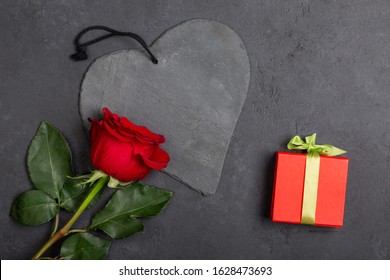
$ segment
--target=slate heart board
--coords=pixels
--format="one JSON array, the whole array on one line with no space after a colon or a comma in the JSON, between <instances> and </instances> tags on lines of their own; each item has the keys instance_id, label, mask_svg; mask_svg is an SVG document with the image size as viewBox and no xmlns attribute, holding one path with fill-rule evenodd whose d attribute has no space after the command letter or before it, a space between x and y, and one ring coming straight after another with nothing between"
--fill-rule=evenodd
<instances>
[{"instance_id":1,"label":"slate heart board","mask_svg":"<svg viewBox=\"0 0 390 280\"><path fill-rule=\"evenodd\" d=\"M156 65L152 63L147 53L141 49L117 51L99 58L92 63L85 75L80 91L80 113L85 126L89 129L88 117L100 118L101 108L107 107L113 112L125 116L138 125L145 125L155 132L165 135L168 142L162 146L171 155L171 161L164 172L191 188L205 195L211 195L216 192L222 172L229 144L246 98L250 79L250 67L247 52L240 37L226 25L210 20L197 19L185 22L170 29L151 45L150 49L160 62Z\"/></svg>"}]
</instances>

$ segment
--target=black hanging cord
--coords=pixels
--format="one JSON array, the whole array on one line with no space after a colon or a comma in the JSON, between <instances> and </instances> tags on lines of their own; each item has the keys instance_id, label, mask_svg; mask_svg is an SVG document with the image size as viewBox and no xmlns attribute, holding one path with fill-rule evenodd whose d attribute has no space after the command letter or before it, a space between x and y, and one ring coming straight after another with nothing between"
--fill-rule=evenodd
<instances>
[{"instance_id":1,"label":"black hanging cord","mask_svg":"<svg viewBox=\"0 0 390 280\"><path fill-rule=\"evenodd\" d=\"M78 33L74 40L75 47L77 52L73 54L69 57L75 61L86 60L88 57L86 51L87 46L91 45L108 38L115 36L128 36L138 41L150 56L153 63L157 65L158 61L149 48L145 42L139 35L129 32L124 32L118 31L108 27L102 26L90 26ZM80 43L81 36L92 30L104 30L110 33L84 43Z\"/></svg>"}]
</instances>

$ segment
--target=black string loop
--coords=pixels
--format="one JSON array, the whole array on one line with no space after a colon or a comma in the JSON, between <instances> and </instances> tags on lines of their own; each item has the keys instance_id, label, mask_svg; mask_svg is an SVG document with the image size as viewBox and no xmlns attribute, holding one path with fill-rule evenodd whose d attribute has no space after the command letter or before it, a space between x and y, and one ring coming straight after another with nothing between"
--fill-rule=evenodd
<instances>
[{"instance_id":1,"label":"black string loop","mask_svg":"<svg viewBox=\"0 0 390 280\"><path fill-rule=\"evenodd\" d=\"M76 49L76 53L72 54L70 58L75 61L85 60L89 58L86 52L87 47L98 42L114 36L127 36L132 38L142 45L142 46L149 55L153 63L157 65L158 61L157 59L153 54L143 39L138 35L134 33L128 32L121 32L105 26L91 26L84 29L78 33L74 40L74 44ZM80 43L80 40L83 35L92 30L103 30L110 33L109 34L104 35L83 43Z\"/></svg>"}]
</instances>

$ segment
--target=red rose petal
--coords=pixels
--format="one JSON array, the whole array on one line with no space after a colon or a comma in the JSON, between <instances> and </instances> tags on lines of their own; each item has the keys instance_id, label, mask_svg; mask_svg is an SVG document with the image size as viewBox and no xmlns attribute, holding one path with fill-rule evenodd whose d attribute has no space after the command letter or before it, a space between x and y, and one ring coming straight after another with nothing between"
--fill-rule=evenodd
<instances>
[{"instance_id":1,"label":"red rose petal","mask_svg":"<svg viewBox=\"0 0 390 280\"><path fill-rule=\"evenodd\" d=\"M154 151L149 158L142 157L145 163L145 164L154 169L159 170L166 168L170 159L169 154L159 147L157 147Z\"/></svg>"}]
</instances>

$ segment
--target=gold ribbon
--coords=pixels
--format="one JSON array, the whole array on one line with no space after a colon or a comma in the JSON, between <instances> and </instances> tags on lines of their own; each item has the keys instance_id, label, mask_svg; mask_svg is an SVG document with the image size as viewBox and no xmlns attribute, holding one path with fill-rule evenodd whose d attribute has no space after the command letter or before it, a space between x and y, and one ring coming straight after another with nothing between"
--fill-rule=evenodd
<instances>
[{"instance_id":1,"label":"gold ribbon","mask_svg":"<svg viewBox=\"0 0 390 280\"><path fill-rule=\"evenodd\" d=\"M291 139L287 146L288 150L307 150L305 173L304 189L303 196L302 207L301 224L314 225L315 221L317 198L318 184L320 165L320 156L336 156L347 152L329 144L319 145L315 144L316 136L316 132L310 136L306 137L304 142L297 134Z\"/></svg>"}]
</instances>

